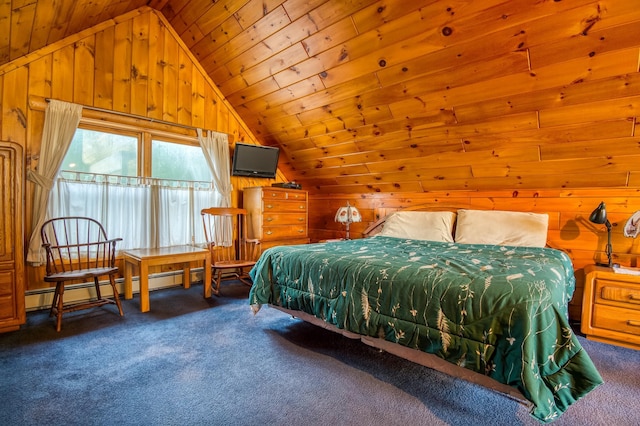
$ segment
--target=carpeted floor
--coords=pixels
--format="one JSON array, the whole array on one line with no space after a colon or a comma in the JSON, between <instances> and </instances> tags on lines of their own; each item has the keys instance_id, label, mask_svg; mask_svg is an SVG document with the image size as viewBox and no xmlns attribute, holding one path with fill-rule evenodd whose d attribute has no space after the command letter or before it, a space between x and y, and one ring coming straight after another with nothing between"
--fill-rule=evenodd
<instances>
[{"instance_id":1,"label":"carpeted floor","mask_svg":"<svg viewBox=\"0 0 640 426\"><path fill-rule=\"evenodd\" d=\"M29 313L22 330L0 335L0 425L355 425L537 425L526 407L502 395L387 354L331 332L290 318L277 310L264 308L254 317L247 303L248 287L238 283L223 284L223 297L202 298L202 285L151 292L151 312L140 314L138 297L124 303L125 317L121 318L113 306L68 314L59 333L55 333L54 320L45 312ZM640 352L581 339L606 382L569 409L554 425L640 425Z\"/></svg>"}]
</instances>

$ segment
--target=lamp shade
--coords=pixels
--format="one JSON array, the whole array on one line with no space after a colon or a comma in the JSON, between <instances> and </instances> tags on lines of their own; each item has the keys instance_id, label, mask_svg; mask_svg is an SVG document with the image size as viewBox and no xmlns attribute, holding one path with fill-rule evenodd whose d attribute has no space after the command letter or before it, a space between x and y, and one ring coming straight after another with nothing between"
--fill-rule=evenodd
<instances>
[{"instance_id":1,"label":"lamp shade","mask_svg":"<svg viewBox=\"0 0 640 426\"><path fill-rule=\"evenodd\" d=\"M347 205L340 207L336 213L335 217L335 221L341 223L346 223L361 222L362 218L357 208L352 206L347 202Z\"/></svg>"},{"instance_id":2,"label":"lamp shade","mask_svg":"<svg viewBox=\"0 0 640 426\"><path fill-rule=\"evenodd\" d=\"M592 212L589 218L590 221L597 224L606 224L607 220L606 206L604 202L601 202L597 208Z\"/></svg>"}]
</instances>

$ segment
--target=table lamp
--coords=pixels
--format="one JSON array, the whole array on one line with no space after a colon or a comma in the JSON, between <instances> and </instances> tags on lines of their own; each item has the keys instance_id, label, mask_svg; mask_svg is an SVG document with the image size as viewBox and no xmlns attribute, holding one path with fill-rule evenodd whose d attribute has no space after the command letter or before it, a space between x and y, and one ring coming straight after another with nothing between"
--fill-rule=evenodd
<instances>
[{"instance_id":1,"label":"table lamp","mask_svg":"<svg viewBox=\"0 0 640 426\"><path fill-rule=\"evenodd\" d=\"M361 222L361 216L357 208L352 206L351 207L348 201L347 204L348 205L340 207L336 213L335 217L335 221L346 225L346 239L349 240L350 238L349 231L350 223L357 222Z\"/></svg>"}]
</instances>

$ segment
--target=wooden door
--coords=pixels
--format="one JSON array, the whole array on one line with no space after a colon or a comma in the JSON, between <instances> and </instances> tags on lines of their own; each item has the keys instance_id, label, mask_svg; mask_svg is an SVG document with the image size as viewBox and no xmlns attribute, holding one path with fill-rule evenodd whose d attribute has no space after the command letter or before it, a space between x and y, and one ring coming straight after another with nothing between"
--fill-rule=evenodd
<instances>
[{"instance_id":1,"label":"wooden door","mask_svg":"<svg viewBox=\"0 0 640 426\"><path fill-rule=\"evenodd\" d=\"M0 193L0 204L2 211L2 218L0 222L0 332L17 330L26 319L25 308L24 281L23 226L23 201L22 194L24 183L24 175L22 146L9 142L0 142L0 178L2 183Z\"/></svg>"}]
</instances>

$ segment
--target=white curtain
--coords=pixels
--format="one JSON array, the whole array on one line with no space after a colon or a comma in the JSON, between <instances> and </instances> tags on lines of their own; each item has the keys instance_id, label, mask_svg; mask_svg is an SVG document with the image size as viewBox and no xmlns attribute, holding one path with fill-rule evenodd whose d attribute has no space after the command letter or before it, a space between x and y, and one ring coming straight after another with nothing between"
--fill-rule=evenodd
<instances>
[{"instance_id":1,"label":"white curtain","mask_svg":"<svg viewBox=\"0 0 640 426\"><path fill-rule=\"evenodd\" d=\"M44 259L40 229L46 218L46 213L50 192L57 174L82 116L82 106L61 101L50 100L45 111L45 119L39 157L38 164L35 171L28 170L27 177L34 185L33 214L31 235L28 248L27 261L36 264L42 263Z\"/></svg>"},{"instance_id":2,"label":"white curtain","mask_svg":"<svg viewBox=\"0 0 640 426\"><path fill-rule=\"evenodd\" d=\"M208 131L204 136L202 129L197 129L198 140L213 176L215 188L223 196L221 207L230 207L232 190L231 179L230 153L227 134L223 133Z\"/></svg>"},{"instance_id":3,"label":"white curtain","mask_svg":"<svg viewBox=\"0 0 640 426\"><path fill-rule=\"evenodd\" d=\"M80 215L94 218L103 224L110 238L120 237L124 239L118 246L118 250L188 244L204 244L204 234L200 212L202 208L220 204L221 195L212 189L210 183L99 175L84 173L77 173L72 177L59 177L52 191L48 212L50 216Z\"/></svg>"},{"instance_id":4,"label":"white curtain","mask_svg":"<svg viewBox=\"0 0 640 426\"><path fill-rule=\"evenodd\" d=\"M232 190L231 180L230 153L227 134L223 133L208 131L204 136L202 129L197 129L198 140L208 164L212 174L215 187L222 197L221 207L230 207ZM223 218L216 221L214 228L215 233L212 237L214 242L219 245L230 246L233 239L233 226L231 218Z\"/></svg>"}]
</instances>

